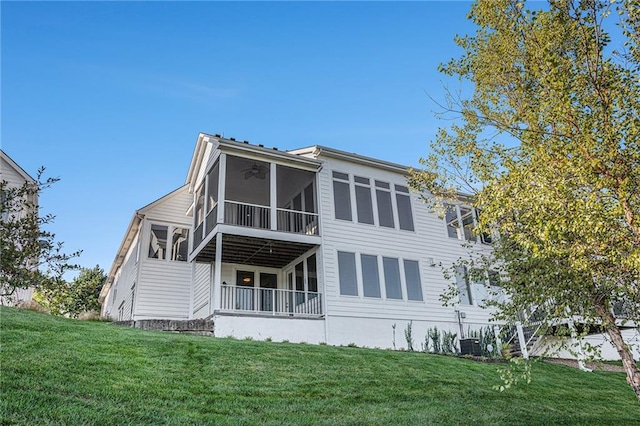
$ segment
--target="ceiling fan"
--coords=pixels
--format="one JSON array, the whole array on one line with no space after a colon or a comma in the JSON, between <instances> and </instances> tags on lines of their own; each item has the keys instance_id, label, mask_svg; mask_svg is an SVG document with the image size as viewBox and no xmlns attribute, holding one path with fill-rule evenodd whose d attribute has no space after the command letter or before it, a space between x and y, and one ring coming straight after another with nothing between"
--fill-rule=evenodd
<instances>
[{"instance_id":1,"label":"ceiling fan","mask_svg":"<svg viewBox=\"0 0 640 426\"><path fill-rule=\"evenodd\" d=\"M265 179L267 173L267 169L264 165L260 165L254 162L254 164L250 167L241 171L244 172L244 180L254 177L261 180Z\"/></svg>"}]
</instances>

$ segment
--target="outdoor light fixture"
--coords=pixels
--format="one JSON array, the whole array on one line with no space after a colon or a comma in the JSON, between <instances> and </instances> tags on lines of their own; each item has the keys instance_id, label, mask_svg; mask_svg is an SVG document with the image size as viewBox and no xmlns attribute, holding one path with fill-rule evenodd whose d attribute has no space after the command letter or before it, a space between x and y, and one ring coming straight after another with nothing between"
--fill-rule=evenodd
<instances>
[{"instance_id":1,"label":"outdoor light fixture","mask_svg":"<svg viewBox=\"0 0 640 426\"><path fill-rule=\"evenodd\" d=\"M252 280L248 277L246 277L241 280L245 283L248 283Z\"/></svg>"}]
</instances>

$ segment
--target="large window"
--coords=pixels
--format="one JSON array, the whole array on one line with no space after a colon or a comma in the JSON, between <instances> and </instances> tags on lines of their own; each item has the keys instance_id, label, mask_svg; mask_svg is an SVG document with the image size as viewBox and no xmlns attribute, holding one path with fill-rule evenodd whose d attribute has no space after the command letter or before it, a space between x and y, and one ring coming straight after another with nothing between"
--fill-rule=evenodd
<instances>
[{"instance_id":1,"label":"large window","mask_svg":"<svg viewBox=\"0 0 640 426\"><path fill-rule=\"evenodd\" d=\"M405 279L407 292L407 298L410 300L422 301L423 299L422 289L420 277L419 264L417 261L409 260L404 260Z\"/></svg>"},{"instance_id":2,"label":"large window","mask_svg":"<svg viewBox=\"0 0 640 426\"><path fill-rule=\"evenodd\" d=\"M354 176L356 200L358 221L359 223L374 224L372 201L370 182L368 178Z\"/></svg>"},{"instance_id":3,"label":"large window","mask_svg":"<svg viewBox=\"0 0 640 426\"><path fill-rule=\"evenodd\" d=\"M361 262L364 297L371 297L380 298L381 296L380 284L378 266L377 256L361 254Z\"/></svg>"},{"instance_id":4,"label":"large window","mask_svg":"<svg viewBox=\"0 0 640 426\"><path fill-rule=\"evenodd\" d=\"M188 257L189 239L189 229L181 227L153 224L151 226L148 253L148 258L163 260L182 261L186 262ZM168 241L168 236L172 237Z\"/></svg>"},{"instance_id":5,"label":"large window","mask_svg":"<svg viewBox=\"0 0 640 426\"><path fill-rule=\"evenodd\" d=\"M358 294L356 270L355 257L355 253L343 252L338 251L338 264L340 288L340 294L343 295L357 296Z\"/></svg>"},{"instance_id":6,"label":"large window","mask_svg":"<svg viewBox=\"0 0 640 426\"><path fill-rule=\"evenodd\" d=\"M445 206L445 220L447 228L447 233L450 238L455 238L468 241L478 241L474 231L477 225L477 210L471 207L447 204ZM480 240L486 244L490 244L492 240L490 234L482 234Z\"/></svg>"},{"instance_id":7,"label":"large window","mask_svg":"<svg viewBox=\"0 0 640 426\"><path fill-rule=\"evenodd\" d=\"M411 231L414 231L414 227L412 214L411 201L408 188L404 186L396 185L395 186L397 207L398 211L398 218L400 229Z\"/></svg>"},{"instance_id":8,"label":"large window","mask_svg":"<svg viewBox=\"0 0 640 426\"><path fill-rule=\"evenodd\" d=\"M487 300L491 299L498 300L503 300L502 292L499 286L499 277L496 272L491 271L487 274L475 271L471 274L469 270L465 267L456 267L456 284L459 295L460 304L465 305L472 305L483 306Z\"/></svg>"},{"instance_id":9,"label":"large window","mask_svg":"<svg viewBox=\"0 0 640 426\"><path fill-rule=\"evenodd\" d=\"M188 253L188 229L184 228L179 228L175 227L177 228L173 228L172 237L171 256L171 260L178 261L187 261Z\"/></svg>"},{"instance_id":10,"label":"large window","mask_svg":"<svg viewBox=\"0 0 640 426\"><path fill-rule=\"evenodd\" d=\"M458 291L459 297L459 301L461 305L472 305L472 301L471 290L467 272L467 269L464 267L456 267L456 286Z\"/></svg>"},{"instance_id":11,"label":"large window","mask_svg":"<svg viewBox=\"0 0 640 426\"><path fill-rule=\"evenodd\" d=\"M376 196L378 212L379 222L380 226L394 228L394 221L392 205L392 201L389 183L377 181L375 181L376 191Z\"/></svg>"},{"instance_id":12,"label":"large window","mask_svg":"<svg viewBox=\"0 0 640 426\"><path fill-rule=\"evenodd\" d=\"M349 175L347 174L333 171L333 178L334 200L335 215L336 219L339 219L351 221L352 220Z\"/></svg>"},{"instance_id":13,"label":"large window","mask_svg":"<svg viewBox=\"0 0 640 426\"><path fill-rule=\"evenodd\" d=\"M149 245L149 258L162 259L166 259L167 243L168 226L158 225L152 224Z\"/></svg>"},{"instance_id":14,"label":"large window","mask_svg":"<svg viewBox=\"0 0 640 426\"><path fill-rule=\"evenodd\" d=\"M383 261L385 284L386 294L388 299L402 299L402 293L401 282L398 259L394 258L383 257Z\"/></svg>"},{"instance_id":15,"label":"large window","mask_svg":"<svg viewBox=\"0 0 640 426\"><path fill-rule=\"evenodd\" d=\"M391 183L354 175L351 181L349 174L333 171L333 180L335 215L336 219L352 221L351 200L352 192L355 196L356 220L359 223L375 225L382 227L411 231L415 231L410 193L408 187L403 185L392 185ZM372 189L375 190L375 199L372 193ZM377 211L377 218L373 213Z\"/></svg>"}]
</instances>

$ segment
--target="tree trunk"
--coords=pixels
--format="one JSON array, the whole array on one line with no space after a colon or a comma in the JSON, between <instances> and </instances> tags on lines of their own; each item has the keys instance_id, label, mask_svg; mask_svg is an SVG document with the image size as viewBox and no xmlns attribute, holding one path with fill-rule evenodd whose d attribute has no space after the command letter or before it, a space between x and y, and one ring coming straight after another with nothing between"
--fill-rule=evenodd
<instances>
[{"instance_id":1,"label":"tree trunk","mask_svg":"<svg viewBox=\"0 0 640 426\"><path fill-rule=\"evenodd\" d=\"M627 376L627 381L634 391L639 402L640 402L640 371L627 344L624 342L620 328L616 325L615 318L611 312L610 312L603 306L595 306L601 315L605 325L605 329L610 337L612 343L618 352L622 361L623 367Z\"/></svg>"}]
</instances>

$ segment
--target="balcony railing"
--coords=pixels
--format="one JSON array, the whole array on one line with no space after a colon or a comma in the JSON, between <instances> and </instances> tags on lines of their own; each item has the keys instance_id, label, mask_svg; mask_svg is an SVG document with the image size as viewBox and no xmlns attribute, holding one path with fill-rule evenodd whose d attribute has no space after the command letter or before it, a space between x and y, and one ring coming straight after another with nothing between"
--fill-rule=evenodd
<instances>
[{"instance_id":1,"label":"balcony railing","mask_svg":"<svg viewBox=\"0 0 640 426\"><path fill-rule=\"evenodd\" d=\"M224 223L226 224L263 229L271 229L271 209L267 206L231 201L225 201ZM275 229L279 231L311 235L319 235L318 226L318 214L293 210L277 208L277 226Z\"/></svg>"},{"instance_id":2,"label":"balcony railing","mask_svg":"<svg viewBox=\"0 0 640 426\"><path fill-rule=\"evenodd\" d=\"M277 229L280 231L305 234L310 235L318 235L318 214L293 210L277 208Z\"/></svg>"},{"instance_id":3,"label":"balcony railing","mask_svg":"<svg viewBox=\"0 0 640 426\"><path fill-rule=\"evenodd\" d=\"M322 316L322 310L321 293L291 290L227 285L222 285L221 290L221 311L287 316Z\"/></svg>"}]
</instances>

